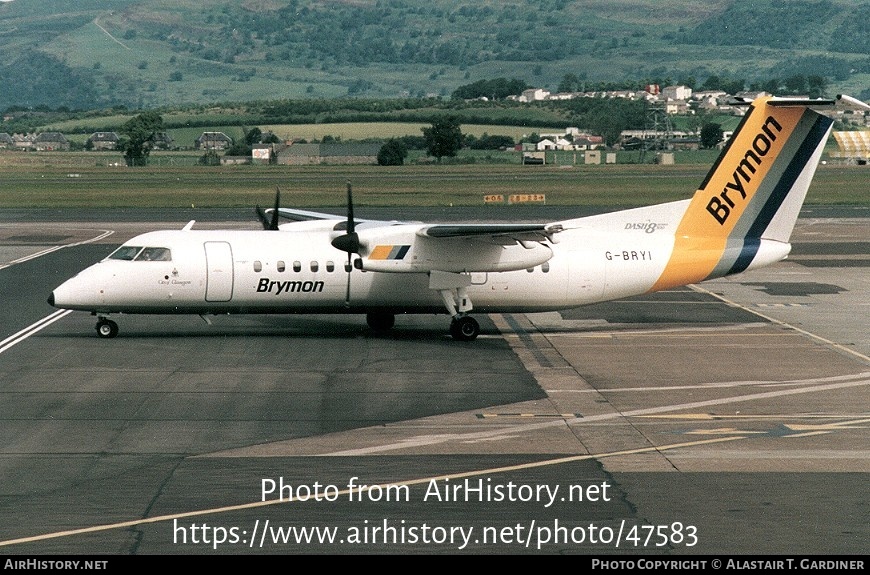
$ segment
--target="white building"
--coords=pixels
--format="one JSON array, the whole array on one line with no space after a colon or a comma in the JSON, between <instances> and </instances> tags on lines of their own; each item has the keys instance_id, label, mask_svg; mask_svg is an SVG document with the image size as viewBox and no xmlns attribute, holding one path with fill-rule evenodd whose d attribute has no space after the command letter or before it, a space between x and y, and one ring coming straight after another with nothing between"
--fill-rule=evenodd
<instances>
[{"instance_id":1,"label":"white building","mask_svg":"<svg viewBox=\"0 0 870 575\"><path fill-rule=\"evenodd\" d=\"M690 99L692 95L692 89L686 86L669 86L662 89L661 94L661 98L665 99L685 101Z\"/></svg>"},{"instance_id":2,"label":"white building","mask_svg":"<svg viewBox=\"0 0 870 575\"><path fill-rule=\"evenodd\" d=\"M538 88L531 88L533 89L524 90L520 96L518 101L525 102L538 101L542 101L548 99L550 95L550 92L544 89Z\"/></svg>"}]
</instances>

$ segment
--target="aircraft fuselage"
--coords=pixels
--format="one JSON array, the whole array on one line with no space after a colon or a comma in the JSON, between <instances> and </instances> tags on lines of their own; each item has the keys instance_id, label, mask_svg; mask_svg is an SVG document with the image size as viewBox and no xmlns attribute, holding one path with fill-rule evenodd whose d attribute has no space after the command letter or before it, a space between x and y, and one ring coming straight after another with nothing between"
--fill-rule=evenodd
<instances>
[{"instance_id":1,"label":"aircraft fuselage","mask_svg":"<svg viewBox=\"0 0 870 575\"><path fill-rule=\"evenodd\" d=\"M348 265L348 256L330 245L327 231L224 231L186 230L149 232L125 242L131 260L114 255L86 269L54 290L51 303L58 307L99 313L208 314L241 313L362 313L385 311L392 313L447 313L439 292L430 285L430 273L370 271L368 258L362 258L362 269ZM673 249L674 238L668 231L669 222L632 223L629 209L623 218L600 229L565 230L558 243L547 247L552 252L544 262L514 271L497 272L468 269L459 272L471 281L466 290L475 311L527 312L556 310L646 293L662 273ZM157 252L166 259L152 261L142 250ZM498 250L526 250L522 246L493 246ZM788 247L776 249L775 259L783 258Z\"/></svg>"}]
</instances>

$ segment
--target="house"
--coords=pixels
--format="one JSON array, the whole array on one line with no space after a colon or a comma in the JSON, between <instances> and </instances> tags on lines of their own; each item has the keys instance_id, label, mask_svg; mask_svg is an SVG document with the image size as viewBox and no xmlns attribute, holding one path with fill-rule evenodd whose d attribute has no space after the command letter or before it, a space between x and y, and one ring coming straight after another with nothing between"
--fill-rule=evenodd
<instances>
[{"instance_id":1,"label":"house","mask_svg":"<svg viewBox=\"0 0 870 575\"><path fill-rule=\"evenodd\" d=\"M228 136L222 132L204 132L200 137L195 140L195 149L212 150L224 150L232 146L233 140Z\"/></svg>"},{"instance_id":2,"label":"house","mask_svg":"<svg viewBox=\"0 0 870 575\"><path fill-rule=\"evenodd\" d=\"M294 144L279 152L277 163L285 165L343 164L376 164L381 145L377 143L329 143L327 144Z\"/></svg>"},{"instance_id":3,"label":"house","mask_svg":"<svg viewBox=\"0 0 870 575\"><path fill-rule=\"evenodd\" d=\"M120 142L120 138L116 132L94 132L87 140L92 150L115 150Z\"/></svg>"},{"instance_id":4,"label":"house","mask_svg":"<svg viewBox=\"0 0 870 575\"><path fill-rule=\"evenodd\" d=\"M31 151L35 149L35 142L36 136L32 134L15 134L13 137L13 145L14 149L24 151Z\"/></svg>"},{"instance_id":5,"label":"house","mask_svg":"<svg viewBox=\"0 0 870 575\"><path fill-rule=\"evenodd\" d=\"M174 139L165 132L159 132L154 135L152 141L152 145L153 149L168 150L173 147Z\"/></svg>"},{"instance_id":6,"label":"house","mask_svg":"<svg viewBox=\"0 0 870 575\"><path fill-rule=\"evenodd\" d=\"M587 137L580 137L576 138L572 141L573 149L581 151L588 150L594 150L603 143L603 138L599 136L589 136Z\"/></svg>"},{"instance_id":7,"label":"house","mask_svg":"<svg viewBox=\"0 0 870 575\"><path fill-rule=\"evenodd\" d=\"M34 139L34 146L37 151L49 151L70 150L70 143L61 132L42 132Z\"/></svg>"},{"instance_id":8,"label":"house","mask_svg":"<svg viewBox=\"0 0 870 575\"><path fill-rule=\"evenodd\" d=\"M252 163L261 164L268 164L276 161L282 151L286 150L288 146L286 144L276 143L271 143L265 144L264 143L252 145Z\"/></svg>"},{"instance_id":9,"label":"house","mask_svg":"<svg viewBox=\"0 0 870 575\"><path fill-rule=\"evenodd\" d=\"M720 105L727 101L729 96L725 91L717 90L710 90L706 91L694 92L692 98L698 103L697 108L704 109L715 110Z\"/></svg>"},{"instance_id":10,"label":"house","mask_svg":"<svg viewBox=\"0 0 870 575\"><path fill-rule=\"evenodd\" d=\"M687 115L689 112L689 107L687 102L683 100L678 100L668 99L665 104L665 110L666 114L673 115Z\"/></svg>"},{"instance_id":11,"label":"house","mask_svg":"<svg viewBox=\"0 0 870 575\"><path fill-rule=\"evenodd\" d=\"M0 149L6 149L14 147L14 141L11 136L7 133L0 133Z\"/></svg>"},{"instance_id":12,"label":"house","mask_svg":"<svg viewBox=\"0 0 870 575\"><path fill-rule=\"evenodd\" d=\"M536 150L540 151L549 150L556 150L556 142L547 138L545 138L541 140L536 144Z\"/></svg>"}]
</instances>

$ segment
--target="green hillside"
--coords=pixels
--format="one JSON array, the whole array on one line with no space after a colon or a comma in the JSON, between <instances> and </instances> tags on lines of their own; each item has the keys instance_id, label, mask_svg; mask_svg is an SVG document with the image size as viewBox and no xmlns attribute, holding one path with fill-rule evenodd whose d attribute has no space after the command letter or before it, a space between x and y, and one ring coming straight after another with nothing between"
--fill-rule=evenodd
<instances>
[{"instance_id":1,"label":"green hillside","mask_svg":"<svg viewBox=\"0 0 870 575\"><path fill-rule=\"evenodd\" d=\"M702 82L711 75L753 83L796 75L826 77L831 93L840 91L867 98L870 84L870 51L865 23L870 21L870 2L845 0L759 0L751 3L728 0L362 0L263 0L258 2L223 0L16 0L0 3L0 110L14 106L86 109L121 106L135 109L235 101L350 97L384 98L448 96L459 87L483 78L512 77L555 92L568 73L582 85Z\"/></svg>"}]
</instances>

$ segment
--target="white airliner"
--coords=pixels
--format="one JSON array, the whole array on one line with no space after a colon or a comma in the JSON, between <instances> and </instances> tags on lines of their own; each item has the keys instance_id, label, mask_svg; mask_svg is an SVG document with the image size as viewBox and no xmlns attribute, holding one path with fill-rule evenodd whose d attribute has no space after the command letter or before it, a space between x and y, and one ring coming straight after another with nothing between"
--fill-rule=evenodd
<instances>
[{"instance_id":1,"label":"white airliner","mask_svg":"<svg viewBox=\"0 0 870 575\"><path fill-rule=\"evenodd\" d=\"M842 95L833 101L768 97L756 99L692 199L545 224L434 224L355 220L349 187L347 217L277 207L259 211L264 231L194 231L192 221L181 230L149 232L130 239L105 259L58 286L47 300L57 308L87 311L98 317L96 332L107 339L118 335L118 325L107 316L121 314L365 313L373 329L390 329L399 313L446 313L451 317L450 334L457 340L474 340L481 328L470 312L533 312L562 309L653 292L754 269L785 259L790 250L790 236L834 121L814 110L838 106L870 111L868 104ZM279 225L279 216L294 221Z\"/></svg>"}]
</instances>

